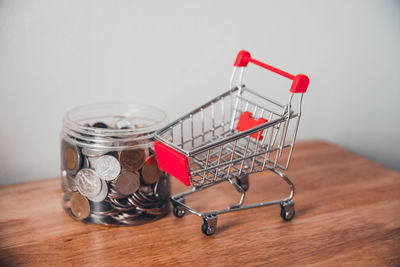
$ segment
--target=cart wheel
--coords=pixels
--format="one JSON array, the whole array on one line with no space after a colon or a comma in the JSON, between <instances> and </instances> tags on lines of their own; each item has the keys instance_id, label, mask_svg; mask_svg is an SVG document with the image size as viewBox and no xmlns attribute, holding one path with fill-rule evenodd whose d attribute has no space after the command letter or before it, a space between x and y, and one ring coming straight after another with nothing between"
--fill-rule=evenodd
<instances>
[{"instance_id":1,"label":"cart wheel","mask_svg":"<svg viewBox=\"0 0 400 267\"><path fill-rule=\"evenodd\" d=\"M181 208L183 207L178 206L174 206L173 210L173 214L178 218L182 218L185 214L185 209Z\"/></svg>"},{"instance_id":2,"label":"cart wheel","mask_svg":"<svg viewBox=\"0 0 400 267\"><path fill-rule=\"evenodd\" d=\"M284 221L288 221L292 220L295 215L295 213L294 206L292 205L287 206L281 205L281 210L280 214L282 218Z\"/></svg>"},{"instance_id":3,"label":"cart wheel","mask_svg":"<svg viewBox=\"0 0 400 267\"><path fill-rule=\"evenodd\" d=\"M207 235L208 236L209 236L215 233L216 227L212 226L209 226L207 222L204 222L202 226L202 230L203 234Z\"/></svg>"},{"instance_id":4,"label":"cart wheel","mask_svg":"<svg viewBox=\"0 0 400 267\"><path fill-rule=\"evenodd\" d=\"M237 183L238 185L242 187L244 191L247 191L249 188L249 177L247 174L241 177L237 178L236 177Z\"/></svg>"},{"instance_id":5,"label":"cart wheel","mask_svg":"<svg viewBox=\"0 0 400 267\"><path fill-rule=\"evenodd\" d=\"M217 224L217 217L215 214L211 214L203 217L203 220L202 231L205 235L209 236L215 233L216 228Z\"/></svg>"}]
</instances>

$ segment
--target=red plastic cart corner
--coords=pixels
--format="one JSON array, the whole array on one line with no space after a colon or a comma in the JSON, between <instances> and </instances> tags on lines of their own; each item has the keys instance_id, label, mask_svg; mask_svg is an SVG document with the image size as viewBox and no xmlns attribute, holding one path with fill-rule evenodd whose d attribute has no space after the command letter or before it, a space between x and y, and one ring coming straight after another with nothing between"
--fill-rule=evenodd
<instances>
[{"instance_id":1,"label":"red plastic cart corner","mask_svg":"<svg viewBox=\"0 0 400 267\"><path fill-rule=\"evenodd\" d=\"M166 145L155 140L154 147L159 169L173 176L182 182L185 186L190 186L190 178L189 173L188 162L187 157Z\"/></svg>"}]
</instances>

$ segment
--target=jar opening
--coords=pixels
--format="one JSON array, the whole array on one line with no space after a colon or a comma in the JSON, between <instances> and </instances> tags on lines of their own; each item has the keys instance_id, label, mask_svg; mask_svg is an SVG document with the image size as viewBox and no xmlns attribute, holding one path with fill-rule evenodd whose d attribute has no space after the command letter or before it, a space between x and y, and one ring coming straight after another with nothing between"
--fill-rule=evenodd
<instances>
[{"instance_id":1,"label":"jar opening","mask_svg":"<svg viewBox=\"0 0 400 267\"><path fill-rule=\"evenodd\" d=\"M149 105L120 103L101 103L99 104L94 104L79 106L67 112L64 118L64 123L66 126L89 131L91 132L95 131L105 133L127 133L131 132L136 134L149 132L160 128L166 121L166 113L160 109ZM118 121L131 124L132 128L113 128ZM107 124L110 128L100 128L92 127L92 125L100 122Z\"/></svg>"},{"instance_id":2,"label":"jar opening","mask_svg":"<svg viewBox=\"0 0 400 267\"><path fill-rule=\"evenodd\" d=\"M132 141L136 141L140 139L148 139L153 137L156 130L160 129L166 123L167 117L164 111L155 107L148 105L120 103L101 103L79 106L72 109L65 114L63 121L63 132L66 137L74 140L84 146L91 146L95 145L108 146L117 139L124 140L125 142Z\"/></svg>"}]
</instances>

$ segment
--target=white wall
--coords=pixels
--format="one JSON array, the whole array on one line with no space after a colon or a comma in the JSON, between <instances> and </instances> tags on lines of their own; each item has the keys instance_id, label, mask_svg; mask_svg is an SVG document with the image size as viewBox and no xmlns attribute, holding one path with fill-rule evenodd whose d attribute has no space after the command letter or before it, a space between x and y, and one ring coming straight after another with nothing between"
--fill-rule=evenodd
<instances>
[{"instance_id":1,"label":"white wall","mask_svg":"<svg viewBox=\"0 0 400 267\"><path fill-rule=\"evenodd\" d=\"M301 140L318 138L334 142L391 168L400 170L400 121L399 117L400 77L400 1L176 1L124 1L82 0L70 1L39 0L31 1L0 0L0 147L0 185L59 176L59 134L64 112L77 105L96 102L115 101L149 103L166 109L171 120L226 90L234 58L240 49L247 49L257 58L295 74L304 73L310 75L311 83L304 102L304 112L299 134ZM253 67L249 67L248 85L268 95L287 99L287 90L275 86L275 79L268 80L269 76Z\"/></svg>"}]
</instances>

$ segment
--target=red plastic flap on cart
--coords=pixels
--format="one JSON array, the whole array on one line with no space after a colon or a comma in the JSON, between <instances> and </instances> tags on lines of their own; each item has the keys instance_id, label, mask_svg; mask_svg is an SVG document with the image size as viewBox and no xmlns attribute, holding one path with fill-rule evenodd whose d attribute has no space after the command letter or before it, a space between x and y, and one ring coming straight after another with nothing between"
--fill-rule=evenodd
<instances>
[{"instance_id":1,"label":"red plastic flap on cart","mask_svg":"<svg viewBox=\"0 0 400 267\"><path fill-rule=\"evenodd\" d=\"M168 173L173 176L179 180L188 187L190 184L189 171L187 157L186 157L180 153L164 144L157 141L154 141L154 147L159 169L160 168L163 171Z\"/></svg>"},{"instance_id":2,"label":"red plastic flap on cart","mask_svg":"<svg viewBox=\"0 0 400 267\"><path fill-rule=\"evenodd\" d=\"M268 121L269 120L262 118L258 118L260 119L256 120L252 117L252 113L247 111L243 113L242 113L239 119L236 129L237 130L241 132L251 129L264 123ZM251 134L251 137L257 140L259 134L259 141L260 140L264 139L263 138L262 134L258 132Z\"/></svg>"}]
</instances>

